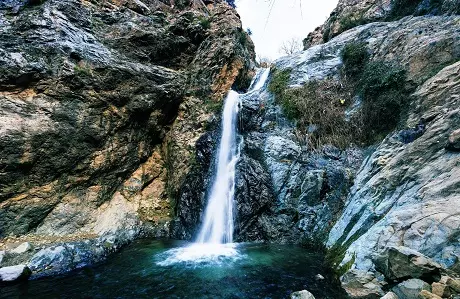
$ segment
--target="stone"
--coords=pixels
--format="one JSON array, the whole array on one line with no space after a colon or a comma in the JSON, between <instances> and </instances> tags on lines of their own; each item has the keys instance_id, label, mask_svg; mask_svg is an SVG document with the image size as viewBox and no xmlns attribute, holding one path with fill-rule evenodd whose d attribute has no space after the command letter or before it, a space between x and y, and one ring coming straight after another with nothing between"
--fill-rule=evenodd
<instances>
[{"instance_id":1,"label":"stone","mask_svg":"<svg viewBox=\"0 0 460 299\"><path fill-rule=\"evenodd\" d=\"M441 299L443 298L426 290L422 290L417 298L422 299ZM445 298L447 298L448 297L444 297Z\"/></svg>"},{"instance_id":2,"label":"stone","mask_svg":"<svg viewBox=\"0 0 460 299\"><path fill-rule=\"evenodd\" d=\"M352 268L365 270L377 268L390 277L401 276L412 277L411 269L415 271L416 276L427 275L427 282L431 283L437 279L439 268L454 268L460 256L460 245L457 237L460 232L460 219L455 215L460 209L460 200L457 186L460 184L460 169L456 155L445 151L446 136L460 126L458 115L458 95L460 91L460 62L445 67L421 85L413 95L413 105L424 108L419 111L409 111L407 127L412 127L423 119L427 120L425 133L410 143L404 144L395 137L396 133L391 133L377 147L362 166L356 177L347 199L345 208L329 233L327 246L346 246L345 262L355 258ZM388 249L402 246L419 253L401 256L402 265L388 263L388 259L379 260L378 256L382 254L387 257L389 253L399 256L401 252Z\"/></svg>"},{"instance_id":3,"label":"stone","mask_svg":"<svg viewBox=\"0 0 460 299\"><path fill-rule=\"evenodd\" d=\"M315 299L315 297L310 292L306 290L302 290L302 291L295 292L291 294L290 298L293 299Z\"/></svg>"},{"instance_id":4,"label":"stone","mask_svg":"<svg viewBox=\"0 0 460 299\"><path fill-rule=\"evenodd\" d=\"M389 292L382 297L379 299L399 299L397 295L393 292Z\"/></svg>"},{"instance_id":5,"label":"stone","mask_svg":"<svg viewBox=\"0 0 460 299\"><path fill-rule=\"evenodd\" d=\"M346 273L340 278L342 286L351 298L379 298L385 295L385 293L382 288L382 286L378 278L371 272L353 269Z\"/></svg>"},{"instance_id":6,"label":"stone","mask_svg":"<svg viewBox=\"0 0 460 299\"><path fill-rule=\"evenodd\" d=\"M0 268L0 281L9 282L15 281L17 280L26 279L30 276L31 272L29 268L25 265L14 265L16 266L12 266Z\"/></svg>"},{"instance_id":7,"label":"stone","mask_svg":"<svg viewBox=\"0 0 460 299\"><path fill-rule=\"evenodd\" d=\"M316 280L324 280L325 279L324 276L320 275L322 274L317 274L315 277Z\"/></svg>"},{"instance_id":8,"label":"stone","mask_svg":"<svg viewBox=\"0 0 460 299\"><path fill-rule=\"evenodd\" d=\"M446 147L447 150L456 151L460 151L460 129L459 129L457 130L456 130L451 133L450 133Z\"/></svg>"},{"instance_id":9,"label":"stone","mask_svg":"<svg viewBox=\"0 0 460 299\"><path fill-rule=\"evenodd\" d=\"M440 297L449 297L451 294L449 287L445 284L439 282L435 282L431 284L432 292L432 293Z\"/></svg>"},{"instance_id":10,"label":"stone","mask_svg":"<svg viewBox=\"0 0 460 299\"><path fill-rule=\"evenodd\" d=\"M455 279L450 277L446 279L446 285L450 287L454 292L459 293L460 293L460 279Z\"/></svg>"},{"instance_id":11,"label":"stone","mask_svg":"<svg viewBox=\"0 0 460 299\"><path fill-rule=\"evenodd\" d=\"M392 290L400 299L413 299L418 298L419 293L423 290L430 291L431 291L431 289L430 285L423 281L419 279L410 279L403 282L394 287Z\"/></svg>"},{"instance_id":12,"label":"stone","mask_svg":"<svg viewBox=\"0 0 460 299\"><path fill-rule=\"evenodd\" d=\"M21 254L29 251L33 249L32 245L28 242L24 242L12 250L11 249L10 253L15 254Z\"/></svg>"},{"instance_id":13,"label":"stone","mask_svg":"<svg viewBox=\"0 0 460 299\"><path fill-rule=\"evenodd\" d=\"M5 256L6 252L3 250L1 251L0 252L0 267L1 265L2 261Z\"/></svg>"},{"instance_id":14,"label":"stone","mask_svg":"<svg viewBox=\"0 0 460 299\"><path fill-rule=\"evenodd\" d=\"M128 0L125 5L125 6L134 11L140 14L146 15L146 14L150 13L150 10L142 1L138 0Z\"/></svg>"},{"instance_id":15,"label":"stone","mask_svg":"<svg viewBox=\"0 0 460 299\"><path fill-rule=\"evenodd\" d=\"M403 246L392 246L387 248L386 248L384 252L374 257L373 260L377 270L381 272L389 279L394 280L408 278L410 277L417 278L432 276L430 277L440 277L440 272L441 266L419 252Z\"/></svg>"}]
</instances>

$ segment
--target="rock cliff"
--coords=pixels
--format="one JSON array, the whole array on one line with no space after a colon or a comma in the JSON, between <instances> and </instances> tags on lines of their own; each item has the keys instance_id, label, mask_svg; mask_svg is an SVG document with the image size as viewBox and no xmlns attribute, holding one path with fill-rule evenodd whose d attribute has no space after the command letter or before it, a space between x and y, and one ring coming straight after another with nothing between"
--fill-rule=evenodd
<instances>
[{"instance_id":1,"label":"rock cliff","mask_svg":"<svg viewBox=\"0 0 460 299\"><path fill-rule=\"evenodd\" d=\"M98 259L140 235L170 236L170 222L176 217L176 197L195 160L195 143L214 122L216 109L220 104L223 96L232 85L237 89L247 89L254 65L254 48L234 9L222 1L209 2L207 7L200 1L94 1L66 0L31 1L11 0L0 3L0 246L9 250L23 241L29 241L38 252L33 257L25 255L23 263L28 261L34 275L44 275L81 266ZM1 266L19 262L7 254Z\"/></svg>"},{"instance_id":2,"label":"rock cliff","mask_svg":"<svg viewBox=\"0 0 460 299\"><path fill-rule=\"evenodd\" d=\"M389 17L396 2L387 3L388 9L382 3L355 1L350 5L345 1L340 1L333 20L329 19L323 27L343 23L345 12L360 13L365 10L369 14L364 21L343 30L335 29L333 35L319 42L307 43L305 51L276 60L271 82L278 80L276 73L287 71L288 76L287 89L295 91L313 82L336 82L341 87L335 100L348 106L340 109L341 124L352 126L350 115L363 113L363 90L356 87L357 81L346 73L343 57L344 49L351 44L364 47L372 66L385 65L397 66L405 73L403 85L405 109L396 116L398 123L386 134L374 136L372 144L367 146L357 140L341 149L326 144L312 148L307 139L319 129L314 122L305 129L296 117L289 117L289 108L266 89L259 94L246 97L243 103L242 130L245 139L243 156L240 162L237 197L239 216L238 237L243 240L268 240L278 242L295 242L310 246L321 243L327 247L329 261L336 267L344 287L353 298L379 298L392 289L402 298L417 298L404 294L412 292L417 296L422 289L427 299L441 287L449 289L444 275L458 276L459 192L459 99L460 17L455 15L458 11L458 3L445 1L423 12L421 2L405 17Z\"/></svg>"}]
</instances>

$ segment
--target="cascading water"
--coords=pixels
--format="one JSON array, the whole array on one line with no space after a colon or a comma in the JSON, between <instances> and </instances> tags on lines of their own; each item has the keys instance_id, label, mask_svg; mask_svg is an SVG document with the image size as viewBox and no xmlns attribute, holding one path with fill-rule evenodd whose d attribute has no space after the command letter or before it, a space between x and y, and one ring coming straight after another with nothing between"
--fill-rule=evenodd
<instances>
[{"instance_id":1,"label":"cascading water","mask_svg":"<svg viewBox=\"0 0 460 299\"><path fill-rule=\"evenodd\" d=\"M217 244L232 243L233 239L233 214L234 206L233 201L235 186L235 169L239 156L239 150L237 145L236 126L237 116L239 108L239 93L230 90L225 101L222 118L222 133L217 156L216 167L216 174L209 198L205 213L204 221L197 239L197 243L212 243Z\"/></svg>"},{"instance_id":2,"label":"cascading water","mask_svg":"<svg viewBox=\"0 0 460 299\"><path fill-rule=\"evenodd\" d=\"M180 262L186 262L203 263L214 261L220 262L228 259L233 260L241 258L237 251L233 243L234 217L234 202L236 165L240 155L237 132L237 120L240 103L240 97L245 96L239 94L231 89L227 96L224 105L221 128L222 128L221 136L215 165L215 175L209 195L204 215L204 220L195 243L188 247L172 249L166 253L161 261L156 264L165 266ZM262 88L265 84L269 75L269 69L263 69L257 73L248 93L252 93Z\"/></svg>"},{"instance_id":3,"label":"cascading water","mask_svg":"<svg viewBox=\"0 0 460 299\"><path fill-rule=\"evenodd\" d=\"M239 150L237 142L237 119L240 101L240 95L234 91L230 91L227 96L225 101L222 118L222 132L218 152L216 164L216 174L205 212L205 218L197 239L197 243L208 243L219 244L232 243L233 239L234 217L233 212L234 208L235 178L235 170L239 157ZM269 69L265 69L258 73L249 92L255 91L263 87L269 75Z\"/></svg>"}]
</instances>

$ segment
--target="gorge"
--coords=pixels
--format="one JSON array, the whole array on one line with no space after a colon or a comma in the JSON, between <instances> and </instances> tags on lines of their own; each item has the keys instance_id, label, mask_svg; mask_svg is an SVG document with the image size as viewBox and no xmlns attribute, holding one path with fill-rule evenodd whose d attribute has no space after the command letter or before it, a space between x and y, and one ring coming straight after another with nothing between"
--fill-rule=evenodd
<instances>
[{"instance_id":1,"label":"gorge","mask_svg":"<svg viewBox=\"0 0 460 299\"><path fill-rule=\"evenodd\" d=\"M65 0L9 0L0 2L0 298L153 298L310 298L309 291L317 298L460 298L459 242L460 222L460 3L456 0L425 1L341 0L325 23L304 38L304 50L278 59L264 71L258 70L253 44L234 9L224 1L111 0L97 1Z\"/></svg>"}]
</instances>

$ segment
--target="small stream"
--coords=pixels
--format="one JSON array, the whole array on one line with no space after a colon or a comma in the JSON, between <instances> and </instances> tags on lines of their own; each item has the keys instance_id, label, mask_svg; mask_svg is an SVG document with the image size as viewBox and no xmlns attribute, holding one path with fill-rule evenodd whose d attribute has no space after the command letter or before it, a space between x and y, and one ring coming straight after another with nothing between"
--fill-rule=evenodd
<instances>
[{"instance_id":1,"label":"small stream","mask_svg":"<svg viewBox=\"0 0 460 299\"><path fill-rule=\"evenodd\" d=\"M292 292L305 289L313 293L317 299L326 298L335 299L346 298L338 283L332 279L332 275L324 265L322 254L310 253L304 249L294 246L254 244L248 243L235 245L236 255L218 257L200 262L183 261L169 264L164 262L164 255L175 248L189 248L191 244L181 241L141 240L135 242L110 258L106 263L70 273L64 276L31 281L0 287L0 299L23 298L45 299L58 298L257 298L288 298ZM324 276L325 280L318 280L314 277L319 273Z\"/></svg>"}]
</instances>

